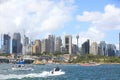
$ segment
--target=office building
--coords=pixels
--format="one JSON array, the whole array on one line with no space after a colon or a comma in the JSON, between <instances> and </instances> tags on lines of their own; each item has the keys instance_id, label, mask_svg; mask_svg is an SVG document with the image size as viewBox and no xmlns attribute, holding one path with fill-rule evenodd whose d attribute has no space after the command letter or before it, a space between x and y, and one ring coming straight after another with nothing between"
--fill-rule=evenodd
<instances>
[{"instance_id":1,"label":"office building","mask_svg":"<svg viewBox=\"0 0 120 80\"><path fill-rule=\"evenodd\" d=\"M22 50L21 37L20 33L14 33L12 41L12 53L19 54L17 55L22 54Z\"/></svg>"},{"instance_id":2,"label":"office building","mask_svg":"<svg viewBox=\"0 0 120 80\"><path fill-rule=\"evenodd\" d=\"M11 37L7 34L3 34L2 38L3 36L3 40L2 43L3 41L1 49L3 53L10 53L10 41Z\"/></svg>"},{"instance_id":3,"label":"office building","mask_svg":"<svg viewBox=\"0 0 120 80\"><path fill-rule=\"evenodd\" d=\"M29 39L30 38L26 37L26 35L24 35L23 40L23 49L22 47L23 51L22 49L24 55L27 54L28 51L27 51L29 44Z\"/></svg>"},{"instance_id":4,"label":"office building","mask_svg":"<svg viewBox=\"0 0 120 80\"><path fill-rule=\"evenodd\" d=\"M108 55L107 52L107 47L105 41L101 41L99 45L98 46L98 54L103 56L107 56Z\"/></svg>"},{"instance_id":5,"label":"office building","mask_svg":"<svg viewBox=\"0 0 120 80\"><path fill-rule=\"evenodd\" d=\"M70 35L65 35L64 40L64 44L66 51L70 54L72 54L72 36Z\"/></svg>"},{"instance_id":6,"label":"office building","mask_svg":"<svg viewBox=\"0 0 120 80\"><path fill-rule=\"evenodd\" d=\"M54 53L55 49L55 36L53 35L49 35L48 37L48 41L49 53Z\"/></svg>"},{"instance_id":7,"label":"office building","mask_svg":"<svg viewBox=\"0 0 120 80\"><path fill-rule=\"evenodd\" d=\"M55 51L57 51L61 52L62 41L61 37L56 37L55 47Z\"/></svg>"},{"instance_id":8,"label":"office building","mask_svg":"<svg viewBox=\"0 0 120 80\"><path fill-rule=\"evenodd\" d=\"M49 45L48 39L43 39L41 42L41 53L48 53L49 52L49 48L48 43Z\"/></svg>"},{"instance_id":9,"label":"office building","mask_svg":"<svg viewBox=\"0 0 120 80\"><path fill-rule=\"evenodd\" d=\"M82 49L81 53L82 51L82 55L89 54L90 52L90 43L89 39L83 43L82 46L81 51Z\"/></svg>"},{"instance_id":10,"label":"office building","mask_svg":"<svg viewBox=\"0 0 120 80\"><path fill-rule=\"evenodd\" d=\"M108 56L115 56L116 52L116 46L112 44L107 44L107 52Z\"/></svg>"},{"instance_id":11,"label":"office building","mask_svg":"<svg viewBox=\"0 0 120 80\"><path fill-rule=\"evenodd\" d=\"M90 50L90 54L97 55L98 55L98 47L97 42L93 42L91 45Z\"/></svg>"},{"instance_id":12,"label":"office building","mask_svg":"<svg viewBox=\"0 0 120 80\"><path fill-rule=\"evenodd\" d=\"M32 49L32 53L35 55L37 55L41 54L41 41L39 40L35 40L35 42Z\"/></svg>"}]
</instances>

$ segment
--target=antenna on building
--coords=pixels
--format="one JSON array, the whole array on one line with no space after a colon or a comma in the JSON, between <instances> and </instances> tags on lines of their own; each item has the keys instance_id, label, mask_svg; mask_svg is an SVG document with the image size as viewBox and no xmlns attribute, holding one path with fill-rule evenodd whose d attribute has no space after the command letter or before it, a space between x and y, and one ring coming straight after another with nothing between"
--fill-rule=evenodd
<instances>
[{"instance_id":1,"label":"antenna on building","mask_svg":"<svg viewBox=\"0 0 120 80\"><path fill-rule=\"evenodd\" d=\"M78 47L78 42L79 36L77 33L76 37L77 41L77 45Z\"/></svg>"}]
</instances>

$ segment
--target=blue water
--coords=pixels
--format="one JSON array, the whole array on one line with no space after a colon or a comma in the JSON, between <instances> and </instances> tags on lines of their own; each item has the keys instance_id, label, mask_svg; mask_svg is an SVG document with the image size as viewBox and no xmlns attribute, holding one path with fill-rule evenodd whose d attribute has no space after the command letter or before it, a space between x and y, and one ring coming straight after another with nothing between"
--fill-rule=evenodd
<instances>
[{"instance_id":1,"label":"blue water","mask_svg":"<svg viewBox=\"0 0 120 80\"><path fill-rule=\"evenodd\" d=\"M12 68L13 64L0 64L0 80L120 80L120 64L104 64L97 66L81 66L77 64L71 64L67 65L59 64L55 64L39 65L27 65L30 66L35 70L31 71L17 71L11 70L11 66ZM65 74L55 75L49 75L49 71L50 71L55 67L57 66L60 67L63 72L65 72Z\"/></svg>"}]
</instances>

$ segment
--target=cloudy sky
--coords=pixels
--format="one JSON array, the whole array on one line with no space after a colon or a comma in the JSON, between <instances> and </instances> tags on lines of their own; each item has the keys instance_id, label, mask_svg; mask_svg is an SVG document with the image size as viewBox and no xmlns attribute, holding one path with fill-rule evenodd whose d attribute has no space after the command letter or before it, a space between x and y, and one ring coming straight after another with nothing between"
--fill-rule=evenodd
<instances>
[{"instance_id":1,"label":"cloudy sky","mask_svg":"<svg viewBox=\"0 0 120 80\"><path fill-rule=\"evenodd\" d=\"M0 34L8 33L12 36L13 33L16 32L24 33L25 34L33 39L42 39L49 34L53 34L57 36L62 36L66 34L71 34L73 38L73 43L76 43L76 34L79 34L79 45L83 43L86 39L90 39L91 42L95 41L97 42L102 41L106 41L106 43L110 43L115 44L118 48L118 34L120 31L120 1L118 0L0 0Z\"/></svg>"}]
</instances>

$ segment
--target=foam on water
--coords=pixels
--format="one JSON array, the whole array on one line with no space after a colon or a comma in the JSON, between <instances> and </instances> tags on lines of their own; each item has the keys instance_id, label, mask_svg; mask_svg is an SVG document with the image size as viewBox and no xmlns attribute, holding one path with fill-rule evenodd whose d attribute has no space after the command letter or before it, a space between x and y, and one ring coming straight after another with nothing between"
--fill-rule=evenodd
<instances>
[{"instance_id":1,"label":"foam on water","mask_svg":"<svg viewBox=\"0 0 120 80\"><path fill-rule=\"evenodd\" d=\"M4 75L1 74L0 76L0 80L10 79L14 79L12 78L16 79L20 79L30 77L28 78L41 77L55 76L56 76L65 74L66 73L62 71L54 74L52 74L48 71L44 71L41 73L36 73L24 74L18 75L14 74Z\"/></svg>"}]
</instances>

